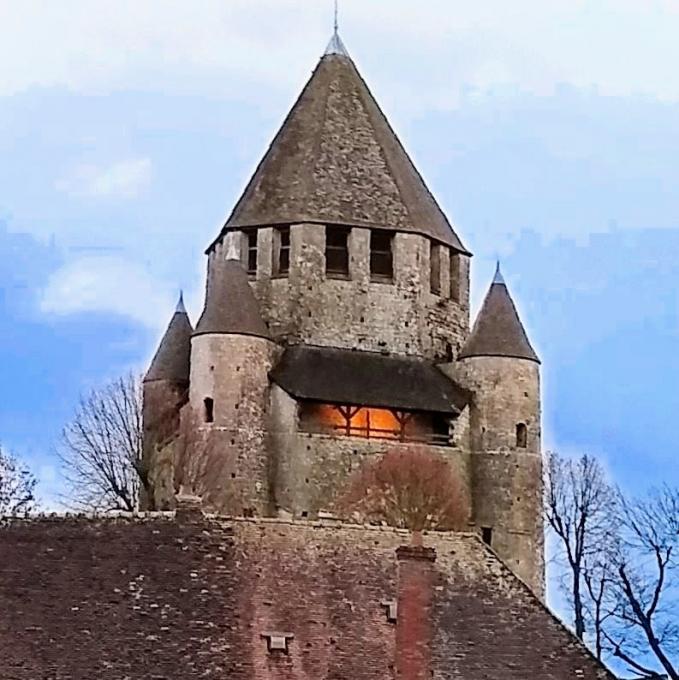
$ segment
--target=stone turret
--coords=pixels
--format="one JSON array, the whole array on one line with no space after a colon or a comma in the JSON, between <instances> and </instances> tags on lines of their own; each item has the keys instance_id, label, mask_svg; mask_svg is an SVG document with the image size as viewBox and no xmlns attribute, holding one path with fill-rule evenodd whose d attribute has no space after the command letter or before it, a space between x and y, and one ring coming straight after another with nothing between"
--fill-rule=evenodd
<instances>
[{"instance_id":1,"label":"stone turret","mask_svg":"<svg viewBox=\"0 0 679 680\"><path fill-rule=\"evenodd\" d=\"M539 360L528 339L498 266L496 273L470 335L458 357L458 370L473 393L470 411L470 436L473 510L475 523L481 528L485 538L503 559L541 595L544 587L543 531L542 516L542 470L540 436L540 385Z\"/></svg>"},{"instance_id":2,"label":"stone turret","mask_svg":"<svg viewBox=\"0 0 679 680\"><path fill-rule=\"evenodd\" d=\"M163 445L176 434L179 428L179 411L188 398L192 327L180 293L177 306L143 381L143 446L145 466L149 473L151 493L142 492L141 505L143 509L163 509L171 504L173 493L172 467L171 460L165 460L161 451Z\"/></svg>"},{"instance_id":3,"label":"stone turret","mask_svg":"<svg viewBox=\"0 0 679 680\"><path fill-rule=\"evenodd\" d=\"M201 492L208 507L232 515L266 515L269 511L270 498L266 440L268 399L268 375L275 353L275 346L270 340L255 297L242 264L235 239L230 239L225 259L215 263L207 290L205 306L191 341L191 375L189 397L191 412L202 438L202 444L192 454L194 458L205 457L209 464L204 466L198 461L203 477L200 481Z\"/></svg>"}]
</instances>

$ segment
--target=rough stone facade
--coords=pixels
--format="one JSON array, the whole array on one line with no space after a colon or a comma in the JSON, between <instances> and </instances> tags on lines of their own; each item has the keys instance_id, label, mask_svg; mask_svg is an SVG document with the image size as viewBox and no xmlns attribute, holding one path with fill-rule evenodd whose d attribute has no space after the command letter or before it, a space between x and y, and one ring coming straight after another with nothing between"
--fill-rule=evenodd
<instances>
[{"instance_id":1,"label":"rough stone facade","mask_svg":"<svg viewBox=\"0 0 679 680\"><path fill-rule=\"evenodd\" d=\"M181 418L190 412L211 456L209 483L200 490L209 507L231 515L314 517L330 508L357 467L390 450L411 445L403 429L388 438L371 437L369 429L328 427L325 432L311 431L300 416L304 407L381 409L395 416L405 411L387 397L368 404L369 394L389 394L389 377L381 376L382 390L367 389L349 404L345 399L303 397L275 381L275 367L287 346L320 347L359 353L367 359L387 355L425 362L431 371L441 370L452 393L467 395L463 404L424 403L406 414L431 424L423 445L450 462L472 504L471 524L537 593L543 593L542 490L539 365L499 271L473 329L469 325L469 254L427 189L347 55L325 55L220 234L209 248L205 309L194 333L189 354L182 359L190 369L189 404ZM340 245L342 268L329 268L328 249L340 231L346 235L346 246ZM368 370L352 377L352 385L378 379ZM375 261L388 257L391 276L377 270ZM323 382L340 384L346 378L339 372ZM156 507L172 507L170 495ZM214 411L207 418L206 399Z\"/></svg>"},{"instance_id":2,"label":"rough stone facade","mask_svg":"<svg viewBox=\"0 0 679 680\"><path fill-rule=\"evenodd\" d=\"M486 680L490 678L552 680L614 680L577 639L549 613L539 599L503 565L496 555L473 534L425 534L423 547L412 546L407 532L386 528L359 527L326 522L290 522L278 520L206 518L194 507L180 505L176 513L104 518L60 517L0 522L0 603L0 676L5 680L163 680L323 680Z\"/></svg>"}]
</instances>

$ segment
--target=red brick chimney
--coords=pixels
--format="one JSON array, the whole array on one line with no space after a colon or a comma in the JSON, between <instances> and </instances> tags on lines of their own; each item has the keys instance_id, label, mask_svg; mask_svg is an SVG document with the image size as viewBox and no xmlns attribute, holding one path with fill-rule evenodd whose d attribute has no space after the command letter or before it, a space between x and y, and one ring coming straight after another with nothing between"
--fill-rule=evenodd
<instances>
[{"instance_id":1,"label":"red brick chimney","mask_svg":"<svg viewBox=\"0 0 679 680\"><path fill-rule=\"evenodd\" d=\"M431 613L434 573L433 564L436 558L435 549L415 545L403 546L397 548L398 568L396 639L396 679L401 680L430 680L432 631Z\"/></svg>"}]
</instances>

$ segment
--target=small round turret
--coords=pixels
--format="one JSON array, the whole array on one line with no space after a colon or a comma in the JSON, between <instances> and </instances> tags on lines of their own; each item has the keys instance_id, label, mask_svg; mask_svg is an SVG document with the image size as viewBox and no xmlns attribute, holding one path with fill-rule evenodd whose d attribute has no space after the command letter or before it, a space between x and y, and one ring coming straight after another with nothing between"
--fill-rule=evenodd
<instances>
[{"instance_id":1,"label":"small round turret","mask_svg":"<svg viewBox=\"0 0 679 680\"><path fill-rule=\"evenodd\" d=\"M540 383L539 360L528 339L498 266L495 276L470 335L458 358L459 369L474 394L470 411L470 439L472 454L474 520L497 553L540 594L544 586L543 527L542 518L542 472L540 434Z\"/></svg>"},{"instance_id":2,"label":"small round turret","mask_svg":"<svg viewBox=\"0 0 679 680\"><path fill-rule=\"evenodd\" d=\"M205 307L192 337L190 399L191 411L202 435L203 443L193 454L206 456L207 465L198 464L197 468L204 471L198 485L205 502L219 512L235 515L267 515L270 505L266 439L265 435L268 406L268 373L272 365L275 346L270 340L246 272L241 263L235 239L231 239L227 249L226 259L215 263L206 297Z\"/></svg>"},{"instance_id":3,"label":"small round turret","mask_svg":"<svg viewBox=\"0 0 679 680\"><path fill-rule=\"evenodd\" d=\"M188 398L192 328L181 294L175 311L143 381L143 456L149 475L149 489L143 491L140 505L145 509L164 509L171 506L174 494L171 462L163 465L161 450L179 429L179 411Z\"/></svg>"}]
</instances>

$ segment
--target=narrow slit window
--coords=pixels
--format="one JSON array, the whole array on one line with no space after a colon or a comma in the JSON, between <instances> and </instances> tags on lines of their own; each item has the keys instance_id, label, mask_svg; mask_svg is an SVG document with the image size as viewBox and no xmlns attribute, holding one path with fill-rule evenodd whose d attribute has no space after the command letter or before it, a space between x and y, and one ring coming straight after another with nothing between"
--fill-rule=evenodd
<instances>
[{"instance_id":1,"label":"narrow slit window","mask_svg":"<svg viewBox=\"0 0 679 680\"><path fill-rule=\"evenodd\" d=\"M393 254L392 250L393 238L393 234L387 231L381 230L372 230L370 234L370 264L371 280L376 281L391 281L393 278Z\"/></svg>"},{"instance_id":2,"label":"narrow slit window","mask_svg":"<svg viewBox=\"0 0 679 680\"><path fill-rule=\"evenodd\" d=\"M441 294L441 246L430 241L430 290L432 294L439 295Z\"/></svg>"},{"instance_id":3,"label":"narrow slit window","mask_svg":"<svg viewBox=\"0 0 679 680\"><path fill-rule=\"evenodd\" d=\"M331 276L336 276L347 277L349 273L349 259L348 244L349 230L344 228L332 227L326 227L326 245L325 249L326 265L326 273Z\"/></svg>"},{"instance_id":4,"label":"narrow slit window","mask_svg":"<svg viewBox=\"0 0 679 680\"><path fill-rule=\"evenodd\" d=\"M527 441L528 433L526 424L522 423L518 423L516 426L516 446L519 448L527 448Z\"/></svg>"},{"instance_id":5,"label":"narrow slit window","mask_svg":"<svg viewBox=\"0 0 679 680\"><path fill-rule=\"evenodd\" d=\"M461 267L461 254L451 250L450 255L450 296L453 301L460 302L461 293L460 289Z\"/></svg>"},{"instance_id":6,"label":"narrow slit window","mask_svg":"<svg viewBox=\"0 0 679 680\"><path fill-rule=\"evenodd\" d=\"M257 271L257 231L253 230L246 233L246 257L247 255L246 268L249 276L255 276Z\"/></svg>"},{"instance_id":7,"label":"narrow slit window","mask_svg":"<svg viewBox=\"0 0 679 680\"><path fill-rule=\"evenodd\" d=\"M280 227L275 229L274 234L274 275L278 275L282 276L288 274L290 265L290 227Z\"/></svg>"},{"instance_id":8,"label":"narrow slit window","mask_svg":"<svg viewBox=\"0 0 679 680\"><path fill-rule=\"evenodd\" d=\"M482 539L485 544L492 546L492 527L482 527L481 531L482 533Z\"/></svg>"},{"instance_id":9,"label":"narrow slit window","mask_svg":"<svg viewBox=\"0 0 679 680\"><path fill-rule=\"evenodd\" d=\"M210 423L214 422L214 400L211 398L204 398L204 420L206 423Z\"/></svg>"}]
</instances>

